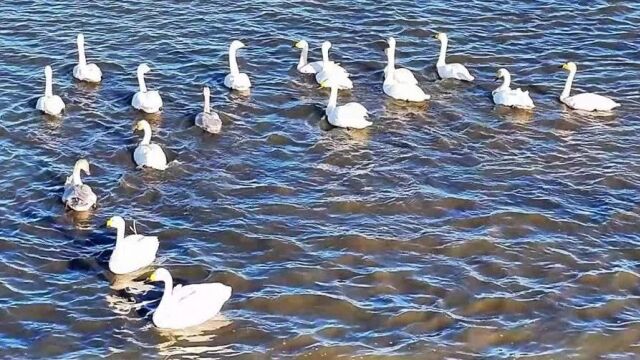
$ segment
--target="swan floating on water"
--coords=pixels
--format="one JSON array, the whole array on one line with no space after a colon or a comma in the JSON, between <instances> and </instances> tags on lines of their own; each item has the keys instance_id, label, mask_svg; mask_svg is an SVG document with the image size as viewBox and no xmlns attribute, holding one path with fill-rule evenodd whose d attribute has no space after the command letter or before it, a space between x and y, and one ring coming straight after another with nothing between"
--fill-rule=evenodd
<instances>
[{"instance_id":1,"label":"swan floating on water","mask_svg":"<svg viewBox=\"0 0 640 360\"><path fill-rule=\"evenodd\" d=\"M418 81L414 82L406 75L399 77L395 73L400 69L395 69L394 62L394 52L391 47L391 41L390 43L390 47L386 52L388 60L388 65L386 69L386 76L383 85L383 92L394 99L415 102L422 102L430 99L430 96L425 93L417 84ZM399 78L409 81L407 82L400 81ZM413 77L410 71L406 71Z\"/></svg>"},{"instance_id":2,"label":"swan floating on water","mask_svg":"<svg viewBox=\"0 0 640 360\"><path fill-rule=\"evenodd\" d=\"M230 73L225 77L224 81L224 85L229 88L234 90L245 91L249 90L251 87L251 83L249 78L246 73L240 73L237 63L236 56L237 50L246 46L243 43L235 39L230 45L229 50L229 63Z\"/></svg>"},{"instance_id":3,"label":"swan floating on water","mask_svg":"<svg viewBox=\"0 0 640 360\"><path fill-rule=\"evenodd\" d=\"M574 62L568 62L562 65L562 69L569 71L569 74L562 92L559 98L561 102L573 109L588 111L609 111L620 106L620 104L604 96L593 93L584 93L572 96L569 96L574 78L578 68Z\"/></svg>"},{"instance_id":4,"label":"swan floating on water","mask_svg":"<svg viewBox=\"0 0 640 360\"><path fill-rule=\"evenodd\" d=\"M73 68L73 75L77 80L95 83L99 83L102 77L102 73L100 69L97 65L93 63L87 64L85 55L84 40L84 35L80 33L77 36L78 60L78 64Z\"/></svg>"},{"instance_id":5,"label":"swan floating on water","mask_svg":"<svg viewBox=\"0 0 640 360\"><path fill-rule=\"evenodd\" d=\"M204 108L202 112L197 115L195 119L195 124L199 127L208 132L216 134L220 132L222 124L221 120L219 116L216 112L211 112L210 105L210 91L209 87L203 87L204 104Z\"/></svg>"},{"instance_id":6,"label":"swan floating on water","mask_svg":"<svg viewBox=\"0 0 640 360\"><path fill-rule=\"evenodd\" d=\"M322 51L323 63L322 70L315 75L317 83L324 87L332 87L336 86L340 89L349 89L353 88L353 84L349 77L350 76L346 70L336 63L329 60L329 50L332 45L328 40L322 43Z\"/></svg>"},{"instance_id":7,"label":"swan floating on water","mask_svg":"<svg viewBox=\"0 0 640 360\"><path fill-rule=\"evenodd\" d=\"M147 64L143 63L137 67L137 77L140 91L136 92L132 100L132 107L150 114L159 112L163 105L161 97L158 91L149 91L146 86L145 82L144 75L151 70Z\"/></svg>"},{"instance_id":8,"label":"swan floating on water","mask_svg":"<svg viewBox=\"0 0 640 360\"><path fill-rule=\"evenodd\" d=\"M507 69L502 68L498 70L496 77L496 81L502 78L503 82L499 87L492 91L493 100L495 104L500 105L524 109L530 109L534 108L534 104L530 96L528 91L523 91L519 88L515 89L510 89L511 76Z\"/></svg>"},{"instance_id":9,"label":"swan floating on water","mask_svg":"<svg viewBox=\"0 0 640 360\"><path fill-rule=\"evenodd\" d=\"M438 33L433 37L441 41L441 47L439 57L436 65L438 74L442 79L447 79L449 78L467 81L473 81L474 78L469 72L464 65L457 63L446 64L445 60L448 43L448 38L446 33Z\"/></svg>"},{"instance_id":10,"label":"swan floating on water","mask_svg":"<svg viewBox=\"0 0 640 360\"><path fill-rule=\"evenodd\" d=\"M394 74L393 80L400 83L418 84L418 82L411 71L407 69L403 68L395 68L395 56L396 42L395 38L391 37L388 40L389 49L388 47L387 52L387 57L388 63L384 71L385 79L389 76L389 72L393 70Z\"/></svg>"},{"instance_id":11,"label":"swan floating on water","mask_svg":"<svg viewBox=\"0 0 640 360\"><path fill-rule=\"evenodd\" d=\"M134 160L138 167L148 167L159 170L165 170L167 167L167 161L165 153L159 145L150 142L152 133L150 124L145 120L139 120L133 131L144 130L144 135L142 140L134 151Z\"/></svg>"},{"instance_id":12,"label":"swan floating on water","mask_svg":"<svg viewBox=\"0 0 640 360\"><path fill-rule=\"evenodd\" d=\"M155 282L159 281L164 282L164 291L159 304L152 317L153 322L158 328L173 329L181 329L199 325L212 318L219 313L223 305L231 297L232 291L232 287L219 283L206 283L186 285L177 285L173 288L173 280L171 274L165 268L159 268L152 273L148 279L150 281Z\"/></svg>"},{"instance_id":13,"label":"swan floating on water","mask_svg":"<svg viewBox=\"0 0 640 360\"><path fill-rule=\"evenodd\" d=\"M52 68L48 65L44 67L45 79L45 90L44 95L39 98L36 105L36 109L41 111L49 115L56 116L60 114L65 108L65 104L59 96L53 95L52 84Z\"/></svg>"},{"instance_id":14,"label":"swan floating on water","mask_svg":"<svg viewBox=\"0 0 640 360\"><path fill-rule=\"evenodd\" d=\"M308 62L308 56L309 46L306 40L299 40L295 45L296 48L301 49L301 53L297 67L297 69L300 73L311 74L315 74L321 71L323 67L323 61Z\"/></svg>"},{"instance_id":15,"label":"swan floating on water","mask_svg":"<svg viewBox=\"0 0 640 360\"><path fill-rule=\"evenodd\" d=\"M80 159L75 163L72 175L67 178L64 185L64 192L62 196L62 202L68 207L75 211L87 211L93 207L94 207L97 201L97 197L92 190L91 187L83 183L81 179L81 171L85 172L88 176L90 173L89 162L85 159Z\"/></svg>"},{"instance_id":16,"label":"swan floating on water","mask_svg":"<svg viewBox=\"0 0 640 360\"><path fill-rule=\"evenodd\" d=\"M107 227L115 228L117 232L115 247L109 261L109 270L116 274L125 274L133 272L149 266L155 259L159 244L158 237L147 236L136 234L125 236L125 222L121 216L114 216L107 221Z\"/></svg>"},{"instance_id":17,"label":"swan floating on water","mask_svg":"<svg viewBox=\"0 0 640 360\"><path fill-rule=\"evenodd\" d=\"M337 104L338 87L334 83L332 87L327 81L320 86L325 87L330 86L331 90L330 97L325 111L329 123L334 126L338 127L354 129L362 129L372 125L372 122L366 120L368 113L367 109L359 103L353 102L340 106L336 106Z\"/></svg>"}]
</instances>

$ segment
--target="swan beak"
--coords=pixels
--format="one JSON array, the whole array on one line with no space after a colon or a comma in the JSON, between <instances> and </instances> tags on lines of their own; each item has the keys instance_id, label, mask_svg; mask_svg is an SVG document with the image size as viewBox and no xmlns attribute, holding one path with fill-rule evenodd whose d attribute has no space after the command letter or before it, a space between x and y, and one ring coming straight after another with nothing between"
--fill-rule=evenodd
<instances>
[{"instance_id":1,"label":"swan beak","mask_svg":"<svg viewBox=\"0 0 640 360\"><path fill-rule=\"evenodd\" d=\"M113 227L113 222L111 217L107 222L106 225L108 227Z\"/></svg>"},{"instance_id":2,"label":"swan beak","mask_svg":"<svg viewBox=\"0 0 640 360\"><path fill-rule=\"evenodd\" d=\"M433 36L434 39L439 39L439 34L436 34L434 35Z\"/></svg>"},{"instance_id":3,"label":"swan beak","mask_svg":"<svg viewBox=\"0 0 640 360\"><path fill-rule=\"evenodd\" d=\"M495 83L496 82L500 80L500 77L496 76L494 79Z\"/></svg>"},{"instance_id":4,"label":"swan beak","mask_svg":"<svg viewBox=\"0 0 640 360\"><path fill-rule=\"evenodd\" d=\"M322 84L321 82L319 88L324 88L328 87L328 83L327 81L323 81Z\"/></svg>"},{"instance_id":5,"label":"swan beak","mask_svg":"<svg viewBox=\"0 0 640 360\"><path fill-rule=\"evenodd\" d=\"M152 282L156 282L157 280L156 276L156 272L154 271L147 279L147 281Z\"/></svg>"},{"instance_id":6,"label":"swan beak","mask_svg":"<svg viewBox=\"0 0 640 360\"><path fill-rule=\"evenodd\" d=\"M293 47L298 48L302 48L301 44L298 40L298 42L295 42L293 46Z\"/></svg>"},{"instance_id":7,"label":"swan beak","mask_svg":"<svg viewBox=\"0 0 640 360\"><path fill-rule=\"evenodd\" d=\"M568 69L568 65L566 63L562 65L559 67L566 70Z\"/></svg>"}]
</instances>

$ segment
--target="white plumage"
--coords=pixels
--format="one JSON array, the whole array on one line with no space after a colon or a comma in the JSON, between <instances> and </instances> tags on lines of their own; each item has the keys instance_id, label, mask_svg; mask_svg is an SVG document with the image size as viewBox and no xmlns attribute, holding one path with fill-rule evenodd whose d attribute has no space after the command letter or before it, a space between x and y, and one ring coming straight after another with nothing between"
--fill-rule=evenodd
<instances>
[{"instance_id":1,"label":"white plumage","mask_svg":"<svg viewBox=\"0 0 640 360\"><path fill-rule=\"evenodd\" d=\"M85 54L84 42L84 38L83 34L78 34L77 37L78 59L78 64L74 67L73 72L73 76L80 81L84 81L94 83L99 83L102 78L102 73L99 67L95 64L91 63L87 65Z\"/></svg>"},{"instance_id":2,"label":"white plumage","mask_svg":"<svg viewBox=\"0 0 640 360\"><path fill-rule=\"evenodd\" d=\"M328 87L337 87L340 89L349 89L353 88L353 84L349 77L350 76L345 69L336 63L329 60L328 52L332 45L329 41L325 41L322 45L323 66L321 71L317 73L315 77L318 84Z\"/></svg>"},{"instance_id":3,"label":"white plumage","mask_svg":"<svg viewBox=\"0 0 640 360\"><path fill-rule=\"evenodd\" d=\"M60 115L65 108L65 105L62 99L58 95L53 95L52 84L52 71L51 66L47 65L44 70L45 76L45 90L44 95L39 98L36 105L36 109L41 111L49 115L56 116Z\"/></svg>"},{"instance_id":4,"label":"white plumage","mask_svg":"<svg viewBox=\"0 0 640 360\"><path fill-rule=\"evenodd\" d=\"M329 101L325 111L329 123L334 126L338 127L354 129L362 129L371 125L373 123L367 120L368 112L366 108L360 104L353 102L345 104L346 105L337 106L337 101L338 87L332 85ZM320 85L326 87L326 82Z\"/></svg>"},{"instance_id":5,"label":"white plumage","mask_svg":"<svg viewBox=\"0 0 640 360\"><path fill-rule=\"evenodd\" d=\"M237 50L246 46L243 43L235 39L230 45L229 50L229 61L230 73L225 77L224 81L224 85L229 88L234 90L243 91L248 91L251 87L251 83L249 78L246 73L240 73L237 63L236 56Z\"/></svg>"},{"instance_id":6,"label":"white plumage","mask_svg":"<svg viewBox=\"0 0 640 360\"><path fill-rule=\"evenodd\" d=\"M441 47L439 57L436 66L440 78L445 79L449 78L467 81L473 81L474 77L472 76L464 65L456 63L447 64L445 60L448 43L448 38L446 33L439 33L433 37L441 41Z\"/></svg>"},{"instance_id":7,"label":"white plumage","mask_svg":"<svg viewBox=\"0 0 640 360\"><path fill-rule=\"evenodd\" d=\"M568 62L561 67L569 72L569 75L566 81L564 89L560 96L560 101L573 109L588 111L609 111L620 106L620 104L604 96L593 93L584 93L572 96L570 96L571 87L577 70L577 65L572 62Z\"/></svg>"},{"instance_id":8,"label":"white plumage","mask_svg":"<svg viewBox=\"0 0 640 360\"><path fill-rule=\"evenodd\" d=\"M138 65L137 75L139 86L139 91L135 93L132 102L132 106L137 109L147 113L155 113L160 111L163 105L162 99L158 91L152 91L147 89L144 77L144 75L151 70L146 63Z\"/></svg>"},{"instance_id":9,"label":"white plumage","mask_svg":"<svg viewBox=\"0 0 640 360\"><path fill-rule=\"evenodd\" d=\"M390 47L386 52L388 60L387 71L383 86L383 91L389 96L395 99L413 102L421 102L430 99L430 96L425 93L418 85L410 71L407 70L411 76L406 76L397 77L395 66L394 51L392 47L396 44L394 39L390 37L389 42Z\"/></svg>"},{"instance_id":10,"label":"white plumage","mask_svg":"<svg viewBox=\"0 0 640 360\"><path fill-rule=\"evenodd\" d=\"M389 47L387 50L387 55L388 63L384 71L385 81L389 75L390 70L394 72L393 81L400 83L405 83L417 85L418 81L410 70L403 68L395 68L395 56L396 42L395 38L391 37L388 40Z\"/></svg>"},{"instance_id":11,"label":"white plumage","mask_svg":"<svg viewBox=\"0 0 640 360\"><path fill-rule=\"evenodd\" d=\"M145 132L142 140L134 151L134 162L140 167L148 167L159 170L165 170L167 167L167 161L165 153L159 145L150 142L151 138L151 128L149 123L145 120L140 120L136 125L135 130L141 130Z\"/></svg>"},{"instance_id":12,"label":"white plumage","mask_svg":"<svg viewBox=\"0 0 640 360\"><path fill-rule=\"evenodd\" d=\"M534 108L534 104L530 96L528 91L523 91L519 88L515 89L510 89L511 76L507 69L502 68L497 71L496 78L497 79L503 78L504 80L502 85L492 91L493 100L495 104L500 105L524 109L530 109Z\"/></svg>"},{"instance_id":13,"label":"white plumage","mask_svg":"<svg viewBox=\"0 0 640 360\"><path fill-rule=\"evenodd\" d=\"M117 229L117 233L115 246L109 261L109 269L116 274L125 274L133 272L149 266L155 259L159 244L158 237L146 236L136 234L125 236L125 222L120 216L115 216L107 221L107 226Z\"/></svg>"},{"instance_id":14,"label":"white plumage","mask_svg":"<svg viewBox=\"0 0 640 360\"><path fill-rule=\"evenodd\" d=\"M306 40L299 40L295 45L295 47L301 49L301 53L297 67L297 69L300 73L311 74L315 74L321 71L323 67L323 61L308 62L308 56L309 46Z\"/></svg>"}]
</instances>

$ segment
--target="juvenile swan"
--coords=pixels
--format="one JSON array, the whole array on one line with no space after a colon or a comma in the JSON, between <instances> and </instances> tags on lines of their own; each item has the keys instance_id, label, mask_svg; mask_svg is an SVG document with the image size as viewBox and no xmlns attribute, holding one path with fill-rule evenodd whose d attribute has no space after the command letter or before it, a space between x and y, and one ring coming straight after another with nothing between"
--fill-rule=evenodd
<instances>
[{"instance_id":1,"label":"juvenile swan","mask_svg":"<svg viewBox=\"0 0 640 360\"><path fill-rule=\"evenodd\" d=\"M237 63L236 56L237 50L246 46L243 43L235 39L230 45L229 50L229 61L230 73L225 77L224 81L224 85L229 88L234 90L245 91L249 90L251 86L250 79L246 73L240 73Z\"/></svg>"},{"instance_id":2,"label":"juvenile swan","mask_svg":"<svg viewBox=\"0 0 640 360\"><path fill-rule=\"evenodd\" d=\"M89 162L85 159L79 159L75 164L72 175L67 178L64 185L64 192L62 196L62 202L68 207L75 211L87 211L96 205L97 198L90 186L82 183L81 176L81 171L85 172L88 176L90 173Z\"/></svg>"},{"instance_id":3,"label":"juvenile swan","mask_svg":"<svg viewBox=\"0 0 640 360\"><path fill-rule=\"evenodd\" d=\"M573 109L588 111L609 111L620 106L620 104L604 96L593 93L584 93L572 96L569 97L573 80L577 71L577 65L573 62L569 62L562 65L562 68L570 72L563 90L559 98L561 102Z\"/></svg>"},{"instance_id":4,"label":"juvenile swan","mask_svg":"<svg viewBox=\"0 0 640 360\"><path fill-rule=\"evenodd\" d=\"M439 57L436 65L439 77L443 79L447 79L449 78L467 81L472 81L475 79L469 72L464 65L458 63L446 64L445 60L448 43L448 38L446 33L438 33L433 37L441 41L441 47Z\"/></svg>"},{"instance_id":5,"label":"juvenile swan","mask_svg":"<svg viewBox=\"0 0 640 360\"><path fill-rule=\"evenodd\" d=\"M132 106L137 109L149 113L154 113L159 112L163 105L162 100L158 91L148 91L145 82L144 75L151 70L146 63L141 63L137 69L137 77L140 91L136 92L132 100Z\"/></svg>"},{"instance_id":6,"label":"juvenile swan","mask_svg":"<svg viewBox=\"0 0 640 360\"><path fill-rule=\"evenodd\" d=\"M74 67L73 71L73 75L77 80L95 83L99 83L102 77L102 73L99 67L95 63L87 64L85 55L84 38L83 34L79 33L77 36L78 60L78 64Z\"/></svg>"},{"instance_id":7,"label":"juvenile swan","mask_svg":"<svg viewBox=\"0 0 640 360\"><path fill-rule=\"evenodd\" d=\"M57 95L53 95L52 86L52 68L48 65L44 67L45 79L45 90L44 95L39 98L36 105L36 109L41 111L49 115L57 116L65 109L65 105L61 98Z\"/></svg>"},{"instance_id":8,"label":"juvenile swan","mask_svg":"<svg viewBox=\"0 0 640 360\"><path fill-rule=\"evenodd\" d=\"M323 66L321 71L317 73L315 77L319 85L325 83L324 87L331 87L335 86L341 89L349 89L353 88L353 84L349 77L349 75L347 71L339 65L329 60L328 52L332 45L329 41L325 41L322 45Z\"/></svg>"},{"instance_id":9,"label":"juvenile swan","mask_svg":"<svg viewBox=\"0 0 640 360\"><path fill-rule=\"evenodd\" d=\"M179 329L191 327L201 324L217 315L226 301L231 297L232 287L219 283L206 283L186 285L177 285L173 288L173 280L171 275L165 268L159 268L153 272L147 280L154 282L160 281L164 283L164 292L159 304L152 317L153 322L158 328L173 329Z\"/></svg>"},{"instance_id":10,"label":"juvenile swan","mask_svg":"<svg viewBox=\"0 0 640 360\"><path fill-rule=\"evenodd\" d=\"M146 267L154 262L159 245L158 237L145 236L138 234L129 235L125 237L125 222L121 216L114 216L107 221L107 227L115 228L117 232L115 247L109 261L109 270L116 274L127 274Z\"/></svg>"},{"instance_id":11,"label":"juvenile swan","mask_svg":"<svg viewBox=\"0 0 640 360\"><path fill-rule=\"evenodd\" d=\"M403 83L416 84L418 83L412 72L410 70L403 68L395 68L395 57L396 41L392 36L388 40L389 49L388 47L387 52L387 57L388 63L384 71L385 79L389 76L389 72L392 71L394 72L394 79L396 82Z\"/></svg>"},{"instance_id":12,"label":"juvenile swan","mask_svg":"<svg viewBox=\"0 0 640 360\"><path fill-rule=\"evenodd\" d=\"M297 67L297 69L300 73L311 74L315 74L321 71L323 66L323 61L308 62L308 56L309 46L306 40L299 40L295 45L296 48L301 49L301 53Z\"/></svg>"},{"instance_id":13,"label":"juvenile swan","mask_svg":"<svg viewBox=\"0 0 640 360\"><path fill-rule=\"evenodd\" d=\"M496 77L496 81L502 78L503 82L499 87L492 91L493 100L495 104L500 105L524 109L530 109L534 108L534 104L530 96L528 91L523 91L519 88L515 89L511 89L510 86L511 77L507 69L502 68L498 70Z\"/></svg>"},{"instance_id":14,"label":"juvenile swan","mask_svg":"<svg viewBox=\"0 0 640 360\"><path fill-rule=\"evenodd\" d=\"M199 127L208 132L216 134L220 132L222 124L219 115L215 112L211 112L210 105L210 91L209 87L203 87L204 103L204 108L202 112L197 115L195 119L195 124Z\"/></svg>"},{"instance_id":15,"label":"juvenile swan","mask_svg":"<svg viewBox=\"0 0 640 360\"><path fill-rule=\"evenodd\" d=\"M166 156L161 147L154 143L150 143L151 137L151 128L149 124L146 120L139 120L133 131L144 130L144 135L142 140L134 151L134 160L138 167L148 167L159 170L165 170L167 167L167 161Z\"/></svg>"},{"instance_id":16,"label":"juvenile swan","mask_svg":"<svg viewBox=\"0 0 640 360\"><path fill-rule=\"evenodd\" d=\"M368 113L366 108L359 103L353 102L340 106L336 106L337 104L338 87L334 84L331 88L330 97L325 111L329 123L334 126L338 127L354 129L362 129L372 125L372 122L366 120ZM325 82L320 86L325 87L329 86L329 82Z\"/></svg>"}]
</instances>

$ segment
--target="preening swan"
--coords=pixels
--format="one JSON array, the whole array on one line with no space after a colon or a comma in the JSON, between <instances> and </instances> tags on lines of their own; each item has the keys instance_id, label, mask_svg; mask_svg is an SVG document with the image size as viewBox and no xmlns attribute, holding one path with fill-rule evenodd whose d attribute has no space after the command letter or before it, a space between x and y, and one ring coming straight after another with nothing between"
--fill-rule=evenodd
<instances>
[{"instance_id":1,"label":"preening swan","mask_svg":"<svg viewBox=\"0 0 640 360\"><path fill-rule=\"evenodd\" d=\"M160 281L164 282L164 292L159 304L152 317L155 326L167 329L183 329L201 324L217 315L226 301L231 297L232 287L219 283L208 283L185 285L177 285L173 288L173 280L171 275L165 268L159 268L151 274L148 280L154 282Z\"/></svg>"},{"instance_id":2,"label":"preening swan","mask_svg":"<svg viewBox=\"0 0 640 360\"><path fill-rule=\"evenodd\" d=\"M430 96L424 93L424 92L416 83L399 81L395 73L397 70L393 65L393 57L392 52L388 48L386 52L388 59L389 65L386 70L388 70L383 85L383 90L386 94L395 99L414 102L421 102L430 99ZM406 76L405 80L409 80Z\"/></svg>"},{"instance_id":3,"label":"preening swan","mask_svg":"<svg viewBox=\"0 0 640 360\"><path fill-rule=\"evenodd\" d=\"M573 62L569 62L562 65L562 68L570 72L563 90L560 96L560 101L572 108L577 110L592 111L609 111L621 105L620 104L604 96L593 93L584 93L572 96L569 97L573 80L577 71L577 65Z\"/></svg>"},{"instance_id":4,"label":"preening swan","mask_svg":"<svg viewBox=\"0 0 640 360\"><path fill-rule=\"evenodd\" d=\"M88 176L90 173L89 162L85 159L80 159L75 164L72 175L67 178L64 185L64 192L62 196L62 201L68 207L75 211L87 211L96 205L97 198L90 186L82 183L81 176L81 171L85 172Z\"/></svg>"},{"instance_id":5,"label":"preening swan","mask_svg":"<svg viewBox=\"0 0 640 360\"><path fill-rule=\"evenodd\" d=\"M167 167L167 161L165 153L160 146L154 143L150 143L151 137L151 128L149 123L145 120L139 120L133 131L141 130L145 132L142 140L134 151L134 162L140 167L148 167L159 170L165 170Z\"/></svg>"},{"instance_id":6,"label":"preening swan","mask_svg":"<svg viewBox=\"0 0 640 360\"><path fill-rule=\"evenodd\" d=\"M132 106L137 109L149 113L154 113L159 112L163 105L162 100L158 91L148 91L145 82L144 75L151 70L146 63L141 63L137 69L137 77L140 91L136 92L132 100Z\"/></svg>"},{"instance_id":7,"label":"preening swan","mask_svg":"<svg viewBox=\"0 0 640 360\"><path fill-rule=\"evenodd\" d=\"M96 83L100 82L102 77L102 73L99 67L95 63L87 64L85 54L84 41L84 37L81 33L77 35L78 60L78 64L74 67L73 72L73 76L77 79L81 81L85 81L89 82Z\"/></svg>"},{"instance_id":8,"label":"preening swan","mask_svg":"<svg viewBox=\"0 0 640 360\"><path fill-rule=\"evenodd\" d=\"M39 98L36 105L36 109L41 111L49 115L56 116L60 114L65 108L65 104L59 96L53 95L52 86L52 71L51 66L47 65L44 70L45 76L45 90L44 95Z\"/></svg>"},{"instance_id":9,"label":"preening swan","mask_svg":"<svg viewBox=\"0 0 640 360\"><path fill-rule=\"evenodd\" d=\"M331 88L331 94L325 111L329 123L334 126L338 127L356 129L362 129L371 125L373 123L365 119L369 116L368 115L367 109L359 103L352 102L341 106L336 106L337 103L338 87L334 85ZM330 86L328 82L326 82L320 85L324 87Z\"/></svg>"},{"instance_id":10,"label":"preening swan","mask_svg":"<svg viewBox=\"0 0 640 360\"><path fill-rule=\"evenodd\" d=\"M394 79L396 82L403 83L416 84L418 83L416 79L410 70L403 68L395 68L395 55L396 41L392 36L388 40L389 47L387 50L387 57L388 63L384 71L385 79L389 76L389 72L393 70L394 74Z\"/></svg>"},{"instance_id":11,"label":"preening swan","mask_svg":"<svg viewBox=\"0 0 640 360\"><path fill-rule=\"evenodd\" d=\"M246 46L243 43L235 39L230 45L229 50L229 61L230 73L225 77L224 81L224 85L229 88L234 90L245 91L249 90L251 86L250 79L246 73L240 73L237 63L236 56L237 50Z\"/></svg>"},{"instance_id":12,"label":"preening swan","mask_svg":"<svg viewBox=\"0 0 640 360\"><path fill-rule=\"evenodd\" d=\"M297 66L297 70L301 73L310 74L315 74L321 71L323 66L323 61L308 62L308 54L309 46L306 40L299 40L295 45L295 47L301 49L301 53L299 61Z\"/></svg>"},{"instance_id":13,"label":"preening swan","mask_svg":"<svg viewBox=\"0 0 640 360\"><path fill-rule=\"evenodd\" d=\"M203 87L204 103L204 107L203 111L196 116L195 120L195 124L199 127L208 132L216 134L220 132L222 124L219 116L216 112L211 112L210 105L210 91L209 87Z\"/></svg>"},{"instance_id":14,"label":"preening swan","mask_svg":"<svg viewBox=\"0 0 640 360\"><path fill-rule=\"evenodd\" d=\"M509 72L506 69L502 68L498 70L496 77L496 81L502 78L504 82L499 87L492 91L493 100L495 104L524 109L530 109L534 108L534 104L530 96L528 91L523 91L519 88L515 89L511 89L510 86L511 77Z\"/></svg>"},{"instance_id":15,"label":"preening swan","mask_svg":"<svg viewBox=\"0 0 640 360\"><path fill-rule=\"evenodd\" d=\"M145 236L138 234L129 235L125 237L125 222L121 216L114 216L107 221L107 227L115 228L117 232L115 247L109 261L109 269L116 274L125 274L133 272L146 267L154 262L159 245L158 237Z\"/></svg>"},{"instance_id":16,"label":"preening swan","mask_svg":"<svg viewBox=\"0 0 640 360\"><path fill-rule=\"evenodd\" d=\"M446 64L445 60L448 43L448 38L446 33L438 33L433 37L441 41L441 47L439 57L436 65L439 77L443 79L451 78L461 80L469 81L473 81L474 78L469 72L464 65L458 63Z\"/></svg>"},{"instance_id":17,"label":"preening swan","mask_svg":"<svg viewBox=\"0 0 640 360\"><path fill-rule=\"evenodd\" d=\"M316 74L316 81L324 87L331 87L335 86L341 89L349 89L353 88L353 84L349 77L349 75L346 70L336 63L329 60L328 52L332 45L329 41L325 41L322 45L323 66L321 71Z\"/></svg>"}]
</instances>

